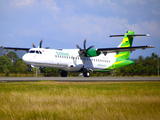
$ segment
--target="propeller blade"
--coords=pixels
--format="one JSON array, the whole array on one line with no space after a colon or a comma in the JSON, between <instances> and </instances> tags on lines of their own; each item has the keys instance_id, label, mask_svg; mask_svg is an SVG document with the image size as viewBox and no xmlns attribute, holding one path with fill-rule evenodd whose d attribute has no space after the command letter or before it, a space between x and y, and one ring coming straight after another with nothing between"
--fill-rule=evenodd
<instances>
[{"instance_id":1,"label":"propeller blade","mask_svg":"<svg viewBox=\"0 0 160 120\"><path fill-rule=\"evenodd\" d=\"M81 50L79 51L83 51L82 50L76 43L76 47Z\"/></svg>"},{"instance_id":2,"label":"propeller blade","mask_svg":"<svg viewBox=\"0 0 160 120\"><path fill-rule=\"evenodd\" d=\"M86 41L87 39L85 37L84 44L84 50L86 53Z\"/></svg>"},{"instance_id":3,"label":"propeller blade","mask_svg":"<svg viewBox=\"0 0 160 120\"><path fill-rule=\"evenodd\" d=\"M33 48L36 48L33 42L32 44Z\"/></svg>"},{"instance_id":4,"label":"propeller blade","mask_svg":"<svg viewBox=\"0 0 160 120\"><path fill-rule=\"evenodd\" d=\"M91 46L88 48L87 48L86 52L87 51L92 48L95 47L93 46L95 45Z\"/></svg>"},{"instance_id":5,"label":"propeller blade","mask_svg":"<svg viewBox=\"0 0 160 120\"><path fill-rule=\"evenodd\" d=\"M39 47L40 49L42 47L42 43L43 39L41 39Z\"/></svg>"}]
</instances>

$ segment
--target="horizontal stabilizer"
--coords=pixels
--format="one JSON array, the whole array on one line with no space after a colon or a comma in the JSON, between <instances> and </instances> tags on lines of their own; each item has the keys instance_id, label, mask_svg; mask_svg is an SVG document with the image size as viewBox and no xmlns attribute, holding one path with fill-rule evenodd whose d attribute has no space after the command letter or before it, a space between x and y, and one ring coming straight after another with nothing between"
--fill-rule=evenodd
<instances>
[{"instance_id":1,"label":"horizontal stabilizer","mask_svg":"<svg viewBox=\"0 0 160 120\"><path fill-rule=\"evenodd\" d=\"M126 35L111 35L108 37L124 37Z\"/></svg>"},{"instance_id":2,"label":"horizontal stabilizer","mask_svg":"<svg viewBox=\"0 0 160 120\"><path fill-rule=\"evenodd\" d=\"M151 35L149 34L136 34L132 35L126 35L128 36L134 36L132 37L139 36L147 36L147 37ZM111 35L108 37L124 37L125 35Z\"/></svg>"}]
</instances>

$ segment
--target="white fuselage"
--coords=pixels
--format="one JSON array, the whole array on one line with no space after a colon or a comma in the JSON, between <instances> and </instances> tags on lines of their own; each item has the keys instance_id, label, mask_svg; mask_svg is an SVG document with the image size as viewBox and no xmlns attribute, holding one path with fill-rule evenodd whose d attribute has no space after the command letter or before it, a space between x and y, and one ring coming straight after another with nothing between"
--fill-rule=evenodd
<instances>
[{"instance_id":1,"label":"white fuselage","mask_svg":"<svg viewBox=\"0 0 160 120\"><path fill-rule=\"evenodd\" d=\"M92 57L80 57L79 54L79 49L64 49L60 50L52 49L34 48L33 48L29 50L22 58L24 62L31 65L45 67L49 67L61 69L67 71L80 71L81 68L86 68L91 70L92 71L98 70L102 70L107 68L111 66L116 60L115 55L115 53L111 53L106 56L102 54L98 55L100 56Z\"/></svg>"}]
</instances>

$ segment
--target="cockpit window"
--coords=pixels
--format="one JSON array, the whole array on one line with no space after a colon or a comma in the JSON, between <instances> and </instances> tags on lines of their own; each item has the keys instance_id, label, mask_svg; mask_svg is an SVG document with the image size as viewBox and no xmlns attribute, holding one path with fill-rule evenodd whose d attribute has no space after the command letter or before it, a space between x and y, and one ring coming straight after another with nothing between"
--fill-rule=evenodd
<instances>
[{"instance_id":1,"label":"cockpit window","mask_svg":"<svg viewBox=\"0 0 160 120\"><path fill-rule=\"evenodd\" d=\"M30 53L35 53L35 51L31 50Z\"/></svg>"},{"instance_id":2,"label":"cockpit window","mask_svg":"<svg viewBox=\"0 0 160 120\"><path fill-rule=\"evenodd\" d=\"M40 52L39 50L39 54L42 54L41 50Z\"/></svg>"},{"instance_id":3,"label":"cockpit window","mask_svg":"<svg viewBox=\"0 0 160 120\"><path fill-rule=\"evenodd\" d=\"M36 51L38 50L34 51L36 50L31 50L27 52L30 53L42 54L42 52L40 51Z\"/></svg>"},{"instance_id":4,"label":"cockpit window","mask_svg":"<svg viewBox=\"0 0 160 120\"><path fill-rule=\"evenodd\" d=\"M39 51L36 51L37 54L39 54Z\"/></svg>"}]
</instances>

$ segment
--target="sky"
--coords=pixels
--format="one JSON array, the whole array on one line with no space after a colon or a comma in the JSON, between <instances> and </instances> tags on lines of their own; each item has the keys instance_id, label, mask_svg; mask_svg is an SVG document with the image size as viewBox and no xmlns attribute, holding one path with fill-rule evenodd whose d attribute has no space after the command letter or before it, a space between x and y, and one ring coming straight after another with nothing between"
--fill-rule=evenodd
<instances>
[{"instance_id":1,"label":"sky","mask_svg":"<svg viewBox=\"0 0 160 120\"><path fill-rule=\"evenodd\" d=\"M86 37L87 39L87 47L93 45L97 48L106 48L117 47L121 42L123 38L122 37L114 38L109 38L109 35L114 34L125 34L126 31L131 30L138 34L147 33L152 35L149 37L135 37L133 42L133 46L153 45L156 47L151 49L141 50L137 50L131 53L130 58L138 58L140 55L144 57L149 56L154 52L156 54L160 56L160 4L160 0L75 0L11 0L0 0L0 46L13 47L21 47L32 48L32 43L38 46L41 39L43 39L42 47L49 47L53 49L76 49L76 43L83 48L83 42Z\"/></svg>"}]
</instances>

